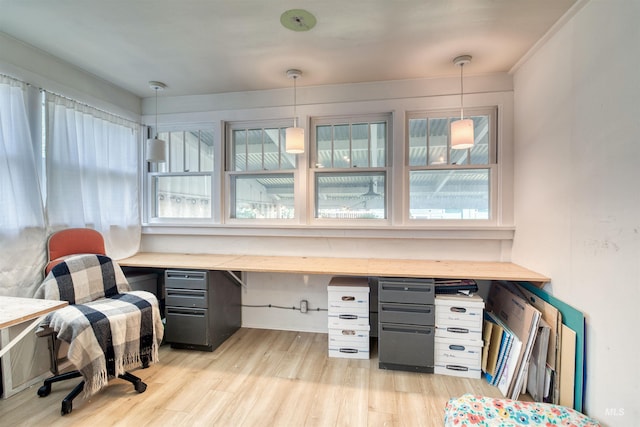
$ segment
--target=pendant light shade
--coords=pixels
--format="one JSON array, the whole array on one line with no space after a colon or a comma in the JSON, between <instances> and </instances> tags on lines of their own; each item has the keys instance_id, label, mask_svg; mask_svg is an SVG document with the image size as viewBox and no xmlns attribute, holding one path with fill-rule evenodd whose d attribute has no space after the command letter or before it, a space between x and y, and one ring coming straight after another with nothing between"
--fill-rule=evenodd
<instances>
[{"instance_id":1,"label":"pendant light shade","mask_svg":"<svg viewBox=\"0 0 640 427\"><path fill-rule=\"evenodd\" d=\"M159 90L162 90L167 87L164 83L155 81L150 81L149 84L151 88L155 90L155 137L147 139L146 148L146 162L162 163L166 162L167 156L167 146L166 142L158 138L157 128L158 130L157 118L158 112L157 103Z\"/></svg>"},{"instance_id":2,"label":"pendant light shade","mask_svg":"<svg viewBox=\"0 0 640 427\"><path fill-rule=\"evenodd\" d=\"M296 79L302 75L301 70L291 69L286 72L288 78L293 78L294 82L294 120L293 127L287 128L285 134L285 149L287 153L296 154L304 153L305 142L304 139L304 128L297 127L296 102Z\"/></svg>"},{"instance_id":3,"label":"pendant light shade","mask_svg":"<svg viewBox=\"0 0 640 427\"><path fill-rule=\"evenodd\" d=\"M455 58L453 62L455 65L460 66L461 74L460 73L461 101L461 107L460 120L451 122L450 131L451 149L465 149L472 148L474 144L474 124L472 119L464 119L463 100L463 67L471 62L472 57L468 55L464 55Z\"/></svg>"}]
</instances>

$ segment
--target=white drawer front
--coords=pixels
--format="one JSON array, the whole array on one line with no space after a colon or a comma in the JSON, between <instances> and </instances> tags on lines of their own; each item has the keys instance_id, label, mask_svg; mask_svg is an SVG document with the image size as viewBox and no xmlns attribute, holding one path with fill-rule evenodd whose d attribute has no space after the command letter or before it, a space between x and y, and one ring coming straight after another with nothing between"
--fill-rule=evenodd
<instances>
[{"instance_id":1,"label":"white drawer front","mask_svg":"<svg viewBox=\"0 0 640 427\"><path fill-rule=\"evenodd\" d=\"M329 313L328 320L328 329L353 329L370 331L368 312L365 314L356 314L352 313L336 314Z\"/></svg>"},{"instance_id":2,"label":"white drawer front","mask_svg":"<svg viewBox=\"0 0 640 427\"><path fill-rule=\"evenodd\" d=\"M329 348L329 357L336 358L364 359L369 359L369 353L368 349L366 350L360 350L352 348L346 347L343 347L334 349Z\"/></svg>"},{"instance_id":3,"label":"white drawer front","mask_svg":"<svg viewBox=\"0 0 640 427\"><path fill-rule=\"evenodd\" d=\"M436 361L434 368L434 373L437 374L453 376L479 379L481 376L481 369L459 364L446 364L448 365L438 364Z\"/></svg>"},{"instance_id":4,"label":"white drawer front","mask_svg":"<svg viewBox=\"0 0 640 427\"><path fill-rule=\"evenodd\" d=\"M350 313L362 315L368 315L370 309L368 303L364 305L354 306L346 306L339 303L333 303L329 302L328 310L329 314L350 314Z\"/></svg>"},{"instance_id":5,"label":"white drawer front","mask_svg":"<svg viewBox=\"0 0 640 427\"><path fill-rule=\"evenodd\" d=\"M436 338L434 358L435 358L435 364L461 364L479 369L481 367L482 347L478 346L471 346L462 344L448 343L444 343L438 342L438 338Z\"/></svg>"},{"instance_id":6,"label":"white drawer front","mask_svg":"<svg viewBox=\"0 0 640 427\"><path fill-rule=\"evenodd\" d=\"M457 326L473 328L481 328L483 320L483 308L468 308L461 306L436 306L436 326L440 325L445 326Z\"/></svg>"},{"instance_id":7,"label":"white drawer front","mask_svg":"<svg viewBox=\"0 0 640 427\"><path fill-rule=\"evenodd\" d=\"M454 326L443 327L436 325L435 337L451 338L461 340L469 340L482 341L482 328L474 328Z\"/></svg>"},{"instance_id":8,"label":"white drawer front","mask_svg":"<svg viewBox=\"0 0 640 427\"><path fill-rule=\"evenodd\" d=\"M351 348L363 351L369 351L369 341L368 332L364 331L368 336L360 336L346 337L341 335L335 336L329 334L329 349Z\"/></svg>"}]
</instances>

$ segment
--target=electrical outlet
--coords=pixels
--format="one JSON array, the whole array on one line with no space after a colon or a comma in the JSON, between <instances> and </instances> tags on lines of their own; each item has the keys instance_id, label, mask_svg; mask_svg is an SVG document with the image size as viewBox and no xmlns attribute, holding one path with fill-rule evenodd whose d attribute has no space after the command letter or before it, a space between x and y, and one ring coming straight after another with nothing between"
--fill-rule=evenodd
<instances>
[{"instance_id":1,"label":"electrical outlet","mask_svg":"<svg viewBox=\"0 0 640 427\"><path fill-rule=\"evenodd\" d=\"M308 309L308 301L306 300L301 300L300 303L300 312L303 313L307 313Z\"/></svg>"}]
</instances>

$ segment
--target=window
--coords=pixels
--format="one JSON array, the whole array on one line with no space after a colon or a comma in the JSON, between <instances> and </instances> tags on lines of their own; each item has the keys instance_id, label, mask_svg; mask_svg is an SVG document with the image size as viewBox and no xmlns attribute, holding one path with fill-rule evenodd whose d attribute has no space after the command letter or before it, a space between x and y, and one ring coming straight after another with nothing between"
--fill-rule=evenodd
<instances>
[{"instance_id":1,"label":"window","mask_svg":"<svg viewBox=\"0 0 640 427\"><path fill-rule=\"evenodd\" d=\"M230 219L285 220L294 219L296 215L294 194L296 159L294 155L285 152L285 130L290 124L276 123L257 123L227 123L227 176L229 192L229 210L228 215Z\"/></svg>"},{"instance_id":2,"label":"window","mask_svg":"<svg viewBox=\"0 0 640 427\"><path fill-rule=\"evenodd\" d=\"M212 202L213 198L214 146L214 133L212 129L180 131L160 132L158 137L168 143L168 158L166 163L160 163L154 166L155 170L150 173L151 202L151 219L211 219L213 215Z\"/></svg>"},{"instance_id":3,"label":"window","mask_svg":"<svg viewBox=\"0 0 640 427\"><path fill-rule=\"evenodd\" d=\"M315 219L387 219L387 172L391 114L360 117L340 118L320 118L312 120L313 137L312 170L315 191L314 204L315 208L314 215Z\"/></svg>"},{"instance_id":4,"label":"window","mask_svg":"<svg viewBox=\"0 0 640 427\"><path fill-rule=\"evenodd\" d=\"M491 184L496 165L495 109L467 110L474 123L475 144L472 148L463 150L454 150L450 148L449 136L450 122L460 119L454 112L437 114L427 113L409 113L407 122L409 179L409 216L411 220L492 220Z\"/></svg>"}]
</instances>

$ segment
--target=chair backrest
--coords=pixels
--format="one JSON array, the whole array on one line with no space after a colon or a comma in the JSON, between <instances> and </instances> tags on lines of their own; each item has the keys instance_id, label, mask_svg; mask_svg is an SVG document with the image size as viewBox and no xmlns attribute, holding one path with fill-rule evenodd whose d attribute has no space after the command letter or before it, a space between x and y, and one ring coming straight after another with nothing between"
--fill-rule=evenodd
<instances>
[{"instance_id":1,"label":"chair backrest","mask_svg":"<svg viewBox=\"0 0 640 427\"><path fill-rule=\"evenodd\" d=\"M36 292L36 298L41 298L67 301L71 304L81 304L103 298L107 298L130 290L127 280L118 264L107 256L86 254L69 257L53 267L39 288Z\"/></svg>"},{"instance_id":2,"label":"chair backrest","mask_svg":"<svg viewBox=\"0 0 640 427\"><path fill-rule=\"evenodd\" d=\"M106 255L103 236L96 230L85 228L72 228L59 231L50 236L47 244L48 258L48 262L45 268L45 275L49 273L53 267L71 255L86 254L93 254Z\"/></svg>"}]
</instances>

